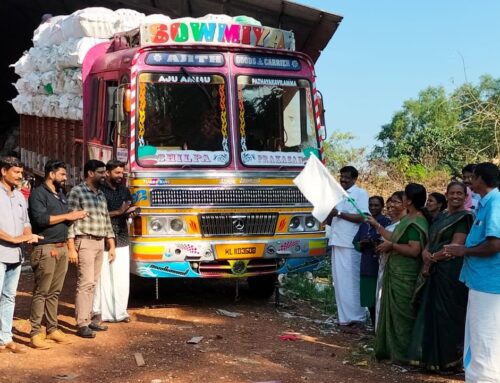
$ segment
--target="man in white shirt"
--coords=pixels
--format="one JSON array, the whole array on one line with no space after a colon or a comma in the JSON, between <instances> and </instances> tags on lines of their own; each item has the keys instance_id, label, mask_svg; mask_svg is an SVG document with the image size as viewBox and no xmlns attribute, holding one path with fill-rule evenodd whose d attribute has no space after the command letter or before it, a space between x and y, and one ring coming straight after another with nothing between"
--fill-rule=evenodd
<instances>
[{"instance_id":1,"label":"man in white shirt","mask_svg":"<svg viewBox=\"0 0 500 383\"><path fill-rule=\"evenodd\" d=\"M360 306L360 265L361 253L356 251L352 242L358 230L360 224L364 219L357 209L345 198L335 206L327 220L331 225L331 229L329 245L332 246L332 256L331 261L333 282L337 307L339 325L345 329L358 327L366 321L366 309ZM345 166L340 171L340 184L353 200L362 212L368 213L368 193L364 190L355 185L359 173L353 166Z\"/></svg>"}]
</instances>

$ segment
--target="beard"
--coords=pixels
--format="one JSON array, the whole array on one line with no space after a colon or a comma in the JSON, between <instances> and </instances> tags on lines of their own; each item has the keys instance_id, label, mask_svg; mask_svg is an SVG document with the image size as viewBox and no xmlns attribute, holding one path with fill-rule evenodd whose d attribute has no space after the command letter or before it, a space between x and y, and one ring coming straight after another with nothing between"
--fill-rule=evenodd
<instances>
[{"instance_id":1,"label":"beard","mask_svg":"<svg viewBox=\"0 0 500 383\"><path fill-rule=\"evenodd\" d=\"M53 180L53 184L56 190L59 190L63 189L65 185L65 181L61 181Z\"/></svg>"}]
</instances>

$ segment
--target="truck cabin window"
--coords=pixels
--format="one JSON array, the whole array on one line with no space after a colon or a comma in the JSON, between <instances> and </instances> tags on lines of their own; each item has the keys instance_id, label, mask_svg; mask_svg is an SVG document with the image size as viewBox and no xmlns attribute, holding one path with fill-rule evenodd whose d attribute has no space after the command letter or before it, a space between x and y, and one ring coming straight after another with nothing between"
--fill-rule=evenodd
<instances>
[{"instance_id":1,"label":"truck cabin window","mask_svg":"<svg viewBox=\"0 0 500 383\"><path fill-rule=\"evenodd\" d=\"M318 147L310 83L306 80L289 78L261 78L246 76L239 76L237 80L238 94L240 145L242 162L247 165L280 166L302 166L308 152L317 151ZM267 152L267 156L262 153ZM285 155L281 153L290 153Z\"/></svg>"},{"instance_id":2,"label":"truck cabin window","mask_svg":"<svg viewBox=\"0 0 500 383\"><path fill-rule=\"evenodd\" d=\"M182 72L177 74L167 73L144 73L139 76L137 103L137 132L138 154L139 163L146 165L168 166L173 165L195 165L199 166L222 165L229 163L229 151L225 86L224 77L217 75Z\"/></svg>"}]
</instances>

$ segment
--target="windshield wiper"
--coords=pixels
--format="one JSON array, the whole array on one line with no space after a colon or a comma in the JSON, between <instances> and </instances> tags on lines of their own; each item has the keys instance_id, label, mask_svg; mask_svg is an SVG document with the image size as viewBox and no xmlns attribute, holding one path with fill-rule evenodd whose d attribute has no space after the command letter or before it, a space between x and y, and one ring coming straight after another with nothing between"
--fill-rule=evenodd
<instances>
[{"instance_id":1,"label":"windshield wiper","mask_svg":"<svg viewBox=\"0 0 500 383\"><path fill-rule=\"evenodd\" d=\"M199 83L196 80L184 67L180 67L182 73L187 76L190 80L192 80L195 85L200 89L201 89L203 93L204 93L209 103L211 108L214 109L214 105L212 100L208 92L205 87L204 87Z\"/></svg>"}]
</instances>

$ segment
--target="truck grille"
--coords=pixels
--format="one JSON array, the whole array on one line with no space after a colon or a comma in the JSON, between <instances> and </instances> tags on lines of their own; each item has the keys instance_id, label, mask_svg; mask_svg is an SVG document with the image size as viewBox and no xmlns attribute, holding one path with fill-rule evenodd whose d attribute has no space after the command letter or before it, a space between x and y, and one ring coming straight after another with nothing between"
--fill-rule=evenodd
<instances>
[{"instance_id":1,"label":"truck grille","mask_svg":"<svg viewBox=\"0 0 500 383\"><path fill-rule=\"evenodd\" d=\"M201 232L204 237L213 236L249 235L274 235L278 215L277 213L261 214L255 213L257 214L203 214L199 216Z\"/></svg>"},{"instance_id":2,"label":"truck grille","mask_svg":"<svg viewBox=\"0 0 500 383\"><path fill-rule=\"evenodd\" d=\"M151 192L151 206L193 206L202 205L225 206L244 205L267 206L295 206L299 205L306 206L311 206L297 187L288 187L268 188L261 187L257 188L209 189L180 189L173 188L163 189L153 189Z\"/></svg>"},{"instance_id":3,"label":"truck grille","mask_svg":"<svg viewBox=\"0 0 500 383\"><path fill-rule=\"evenodd\" d=\"M230 261L225 260L216 260L218 261L206 262L200 262L199 271L202 276L206 278L237 277L242 275L235 274L231 269ZM278 259L253 259L248 261L247 268L245 275L246 276L269 274L275 273L278 269Z\"/></svg>"}]
</instances>

